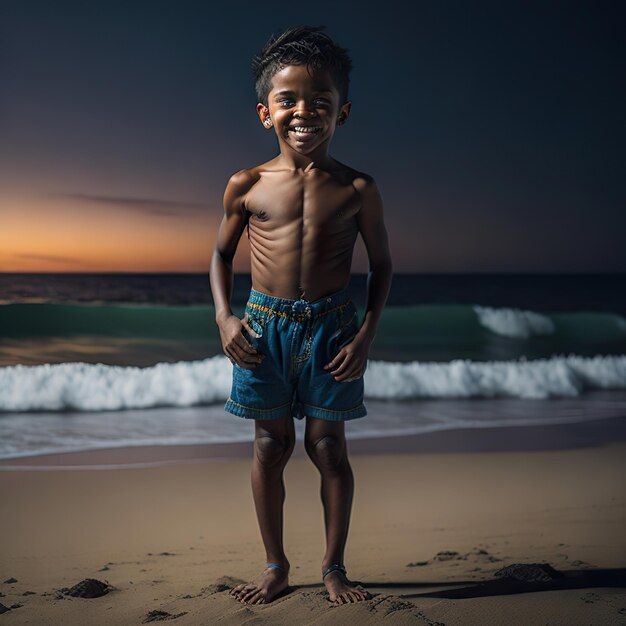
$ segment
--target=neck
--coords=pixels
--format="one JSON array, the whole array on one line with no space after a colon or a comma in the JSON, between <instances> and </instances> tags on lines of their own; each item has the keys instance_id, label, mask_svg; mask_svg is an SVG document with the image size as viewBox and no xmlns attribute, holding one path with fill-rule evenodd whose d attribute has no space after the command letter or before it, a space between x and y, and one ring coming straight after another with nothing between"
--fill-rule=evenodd
<instances>
[{"instance_id":1,"label":"neck","mask_svg":"<svg viewBox=\"0 0 626 626\"><path fill-rule=\"evenodd\" d=\"M289 170L302 170L307 171L316 168L327 168L334 163L333 159L327 155L327 146L321 146L315 151L307 155L300 154L288 146L281 145L280 163Z\"/></svg>"}]
</instances>

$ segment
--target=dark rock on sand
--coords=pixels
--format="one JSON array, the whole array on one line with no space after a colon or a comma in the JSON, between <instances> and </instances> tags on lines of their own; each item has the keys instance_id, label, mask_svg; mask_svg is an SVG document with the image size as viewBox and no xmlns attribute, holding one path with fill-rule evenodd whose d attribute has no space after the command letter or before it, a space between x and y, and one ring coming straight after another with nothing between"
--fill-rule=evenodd
<instances>
[{"instance_id":1,"label":"dark rock on sand","mask_svg":"<svg viewBox=\"0 0 626 626\"><path fill-rule=\"evenodd\" d=\"M421 561L417 562L412 562L407 564L406 567L408 567L423 566L428 565L429 561Z\"/></svg>"},{"instance_id":2,"label":"dark rock on sand","mask_svg":"<svg viewBox=\"0 0 626 626\"><path fill-rule=\"evenodd\" d=\"M232 589L238 584L245 582L240 579L229 576L223 576L218 578L214 583L208 586L201 589L201 593L210 595Z\"/></svg>"},{"instance_id":3,"label":"dark rock on sand","mask_svg":"<svg viewBox=\"0 0 626 626\"><path fill-rule=\"evenodd\" d=\"M10 610L9 608L4 605L0 603L0 614L4 613Z\"/></svg>"},{"instance_id":4,"label":"dark rock on sand","mask_svg":"<svg viewBox=\"0 0 626 626\"><path fill-rule=\"evenodd\" d=\"M433 560L444 561L459 558L460 554L456 551L445 550L437 553L433 558Z\"/></svg>"},{"instance_id":5,"label":"dark rock on sand","mask_svg":"<svg viewBox=\"0 0 626 626\"><path fill-rule=\"evenodd\" d=\"M19 603L14 603L8 608L12 609L16 609L22 607L23 605Z\"/></svg>"},{"instance_id":6,"label":"dark rock on sand","mask_svg":"<svg viewBox=\"0 0 626 626\"><path fill-rule=\"evenodd\" d=\"M461 555L458 551L448 550L444 550L439 552L433 557L432 561L441 561L439 562L454 560L471 560L476 559L491 562L497 562L503 560L492 555L486 550L482 548L476 548L471 551ZM410 564L408 566L421 565L425 564L428 562L419 562Z\"/></svg>"},{"instance_id":7,"label":"dark rock on sand","mask_svg":"<svg viewBox=\"0 0 626 626\"><path fill-rule=\"evenodd\" d=\"M547 582L558 578L562 578L565 575L548 564L540 564L536 563L526 564L522 564L516 563L501 569L495 572L494 576L501 578L515 579L524 582Z\"/></svg>"},{"instance_id":8,"label":"dark rock on sand","mask_svg":"<svg viewBox=\"0 0 626 626\"><path fill-rule=\"evenodd\" d=\"M26 591L21 595L25 596L30 595L36 595L36 592L30 591Z\"/></svg>"},{"instance_id":9,"label":"dark rock on sand","mask_svg":"<svg viewBox=\"0 0 626 626\"><path fill-rule=\"evenodd\" d=\"M186 614L188 612L182 612L178 614L173 615L165 611L157 610L153 610L149 612L144 620L142 620L142 623L157 621L163 621L176 619L181 616Z\"/></svg>"},{"instance_id":10,"label":"dark rock on sand","mask_svg":"<svg viewBox=\"0 0 626 626\"><path fill-rule=\"evenodd\" d=\"M15 583L19 581L13 577L10 578L2 582L9 584L12 583Z\"/></svg>"},{"instance_id":11,"label":"dark rock on sand","mask_svg":"<svg viewBox=\"0 0 626 626\"><path fill-rule=\"evenodd\" d=\"M108 593L113 587L107 583L91 578L86 578L70 588L62 588L58 590L61 594L73 597L92 598L100 597Z\"/></svg>"}]
</instances>

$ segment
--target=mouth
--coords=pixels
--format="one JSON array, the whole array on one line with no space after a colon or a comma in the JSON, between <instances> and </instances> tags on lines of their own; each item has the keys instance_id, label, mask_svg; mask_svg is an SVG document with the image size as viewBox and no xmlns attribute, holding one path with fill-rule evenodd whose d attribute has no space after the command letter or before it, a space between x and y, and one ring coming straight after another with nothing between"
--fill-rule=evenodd
<instances>
[{"instance_id":1,"label":"mouth","mask_svg":"<svg viewBox=\"0 0 626 626\"><path fill-rule=\"evenodd\" d=\"M298 136L304 136L313 135L321 131L323 127L315 126L308 126L294 125L287 128L288 132L294 132Z\"/></svg>"}]
</instances>

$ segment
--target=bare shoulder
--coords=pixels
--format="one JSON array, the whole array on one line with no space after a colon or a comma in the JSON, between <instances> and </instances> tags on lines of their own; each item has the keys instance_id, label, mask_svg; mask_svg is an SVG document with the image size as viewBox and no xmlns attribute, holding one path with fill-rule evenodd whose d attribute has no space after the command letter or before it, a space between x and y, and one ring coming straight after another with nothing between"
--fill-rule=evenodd
<instances>
[{"instance_id":1,"label":"bare shoulder","mask_svg":"<svg viewBox=\"0 0 626 626\"><path fill-rule=\"evenodd\" d=\"M341 177L345 183L353 186L357 192L361 193L376 186L374 179L371 175L355 169L338 161L335 161L337 168L334 173L337 177Z\"/></svg>"},{"instance_id":2,"label":"bare shoulder","mask_svg":"<svg viewBox=\"0 0 626 626\"><path fill-rule=\"evenodd\" d=\"M245 212L245 202L246 196L252 187L258 182L260 175L257 168L245 168L238 171L231 175L227 183L224 195L224 208L227 213L241 213Z\"/></svg>"},{"instance_id":3,"label":"bare shoulder","mask_svg":"<svg viewBox=\"0 0 626 626\"><path fill-rule=\"evenodd\" d=\"M374 177L364 172L352 168L346 167L344 176L345 175L359 197L361 206L361 210L378 210L382 200Z\"/></svg>"},{"instance_id":4,"label":"bare shoulder","mask_svg":"<svg viewBox=\"0 0 626 626\"><path fill-rule=\"evenodd\" d=\"M354 171L354 177L352 183L357 192L362 195L376 189L376 182L372 176L363 172Z\"/></svg>"},{"instance_id":5,"label":"bare shoulder","mask_svg":"<svg viewBox=\"0 0 626 626\"><path fill-rule=\"evenodd\" d=\"M227 184L227 189L239 195L248 191L260 178L259 168L255 167L245 168L238 171L231 175Z\"/></svg>"}]
</instances>

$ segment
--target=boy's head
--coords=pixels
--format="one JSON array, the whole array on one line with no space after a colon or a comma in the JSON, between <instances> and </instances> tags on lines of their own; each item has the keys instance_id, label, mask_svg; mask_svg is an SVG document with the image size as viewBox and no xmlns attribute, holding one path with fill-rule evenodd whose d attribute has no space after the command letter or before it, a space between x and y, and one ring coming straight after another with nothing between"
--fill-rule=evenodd
<instances>
[{"instance_id":1,"label":"boy's head","mask_svg":"<svg viewBox=\"0 0 626 626\"><path fill-rule=\"evenodd\" d=\"M268 96L272 88L272 77L282 69L290 65L300 65L319 70L326 70L330 75L339 94L339 106L346 104L348 97L349 79L352 63L347 50L337 45L332 39L322 32L323 26L315 27L301 26L288 29L278 36L272 36L262 49L260 54L254 57L252 64L255 78L255 86L258 102L268 106Z\"/></svg>"}]
</instances>

